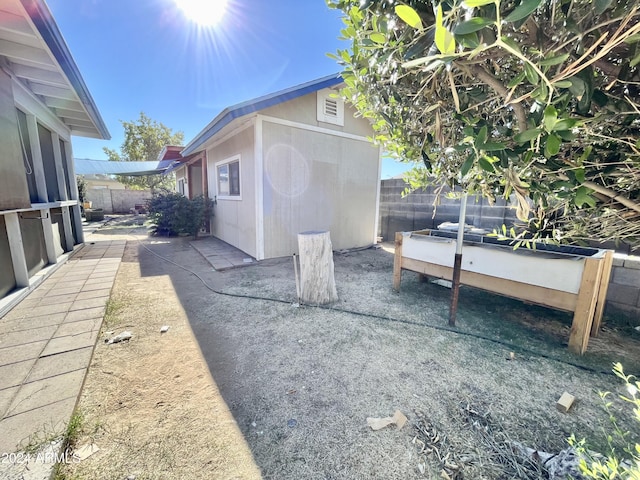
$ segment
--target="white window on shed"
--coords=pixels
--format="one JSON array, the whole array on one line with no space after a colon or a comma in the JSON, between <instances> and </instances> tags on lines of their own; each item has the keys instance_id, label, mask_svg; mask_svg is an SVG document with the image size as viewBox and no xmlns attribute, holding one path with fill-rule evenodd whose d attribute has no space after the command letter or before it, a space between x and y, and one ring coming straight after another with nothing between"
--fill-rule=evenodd
<instances>
[{"instance_id":1,"label":"white window on shed","mask_svg":"<svg viewBox=\"0 0 640 480\"><path fill-rule=\"evenodd\" d=\"M344 101L340 98L336 96L338 94L334 91L329 89L325 89L317 92L317 120L320 122L330 123L335 125L344 126Z\"/></svg>"},{"instance_id":2,"label":"white window on shed","mask_svg":"<svg viewBox=\"0 0 640 480\"><path fill-rule=\"evenodd\" d=\"M241 199L240 183L240 155L235 156L217 163L216 164L216 180L217 194L218 198L223 198L239 200Z\"/></svg>"}]
</instances>

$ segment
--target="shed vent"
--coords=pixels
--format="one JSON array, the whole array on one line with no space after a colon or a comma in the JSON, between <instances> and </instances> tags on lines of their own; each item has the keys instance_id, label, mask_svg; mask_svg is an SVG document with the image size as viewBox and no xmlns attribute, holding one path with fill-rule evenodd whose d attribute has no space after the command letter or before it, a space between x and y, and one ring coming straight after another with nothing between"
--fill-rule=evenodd
<instances>
[{"instance_id":1,"label":"shed vent","mask_svg":"<svg viewBox=\"0 0 640 480\"><path fill-rule=\"evenodd\" d=\"M332 124L340 126L344 126L344 101L331 95L336 93L328 88L317 92L317 119L318 121Z\"/></svg>"},{"instance_id":2,"label":"shed vent","mask_svg":"<svg viewBox=\"0 0 640 480\"><path fill-rule=\"evenodd\" d=\"M332 117L337 117L338 111L337 101L334 99L329 98L325 98L324 111L325 115L334 116Z\"/></svg>"}]
</instances>

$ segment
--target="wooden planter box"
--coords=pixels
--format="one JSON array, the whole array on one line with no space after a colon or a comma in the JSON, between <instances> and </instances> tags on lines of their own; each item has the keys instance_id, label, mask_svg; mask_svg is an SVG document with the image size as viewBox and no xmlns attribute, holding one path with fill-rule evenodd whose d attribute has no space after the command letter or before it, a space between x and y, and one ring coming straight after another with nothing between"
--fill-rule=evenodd
<instances>
[{"instance_id":1,"label":"wooden planter box","mask_svg":"<svg viewBox=\"0 0 640 480\"><path fill-rule=\"evenodd\" d=\"M494 239L477 235L466 235L462 258L461 284L470 286L517 299L574 313L569 342L569 349L582 355L586 350L590 335L597 335L601 321L612 267L613 251L609 250L576 247L540 246L534 251L523 247L516 250L511 246L502 244ZM425 230L413 232L396 232L393 287L397 292L400 287L402 270L409 270L424 275L451 280L456 246L455 234L437 231Z\"/></svg>"}]
</instances>

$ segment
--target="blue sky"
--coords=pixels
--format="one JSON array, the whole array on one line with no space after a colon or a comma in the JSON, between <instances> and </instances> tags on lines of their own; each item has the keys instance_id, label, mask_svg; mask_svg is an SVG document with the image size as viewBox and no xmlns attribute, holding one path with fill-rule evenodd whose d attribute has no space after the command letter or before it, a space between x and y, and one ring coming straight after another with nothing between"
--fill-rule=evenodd
<instances>
[{"instance_id":1,"label":"blue sky","mask_svg":"<svg viewBox=\"0 0 640 480\"><path fill-rule=\"evenodd\" d=\"M214 28L202 28L186 17L173 0L46 0L112 136L111 142L73 137L74 156L80 158L107 159L101 147L119 148L124 138L120 121L136 120L141 112L177 131L183 130L187 143L225 107L339 71L341 67L325 55L344 47L338 39L342 25L338 12L327 7L324 0L230 0L225 15ZM403 171L406 166L385 159L382 178L387 178Z\"/></svg>"}]
</instances>

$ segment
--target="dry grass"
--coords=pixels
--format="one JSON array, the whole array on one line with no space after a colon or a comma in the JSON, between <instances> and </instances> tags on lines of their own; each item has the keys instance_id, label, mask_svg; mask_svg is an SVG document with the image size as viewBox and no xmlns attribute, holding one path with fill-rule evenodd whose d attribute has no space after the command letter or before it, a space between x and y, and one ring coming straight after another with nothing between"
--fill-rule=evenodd
<instances>
[{"instance_id":1,"label":"dry grass","mask_svg":"<svg viewBox=\"0 0 640 480\"><path fill-rule=\"evenodd\" d=\"M392 257L387 252L370 250L335 257L339 301L335 307L352 312L292 306L296 296L291 259L268 261L236 270L215 273L184 239L151 239L149 249L197 272L213 289L239 295L277 298L291 303L218 295L207 289L193 276L130 242L116 284L113 296L127 306L110 329L132 329L135 337L128 344L99 345L81 403L87 422L102 426L88 438L103 450L67 473L78 478L123 478L132 473L141 478L256 478L258 465L263 478L294 479L438 478L442 464L431 455L425 455L415 443L415 427L370 431L365 418L387 416L400 408L414 425L433 425L444 436L464 478L485 479L505 478L489 443L479 440L465 406L488 417L499 441L514 441L546 451L560 451L571 433L595 439L608 421L596 392L600 390L620 391L617 379L563 363L572 362L607 371L622 349L629 359L640 358L638 339L616 337L613 331L598 340L598 351L581 359L567 353L566 346L570 316L466 289L462 291L457 334L436 328L446 325L449 291L405 275L400 294L391 292ZM568 415L557 411L554 404L565 389L580 400ZM168 335L161 336L158 329L164 324L172 325ZM509 345L481 339L468 334L490 337Z\"/></svg>"},{"instance_id":2,"label":"dry grass","mask_svg":"<svg viewBox=\"0 0 640 480\"><path fill-rule=\"evenodd\" d=\"M226 478L259 478L259 473L253 462L245 442L208 372L183 311L172 292L173 288L167 277L141 278L134 247L128 248L119 272L108 311L109 324L102 329L117 332L130 329L134 336L130 341L112 345L98 344L81 399L80 408L84 416L82 435L76 441L77 446L94 442L101 450L81 463L63 465L58 474L58 479L122 479L132 474L138 479L191 478L195 479ZM160 334L160 327L166 324L172 326L166 334Z\"/></svg>"}]
</instances>

